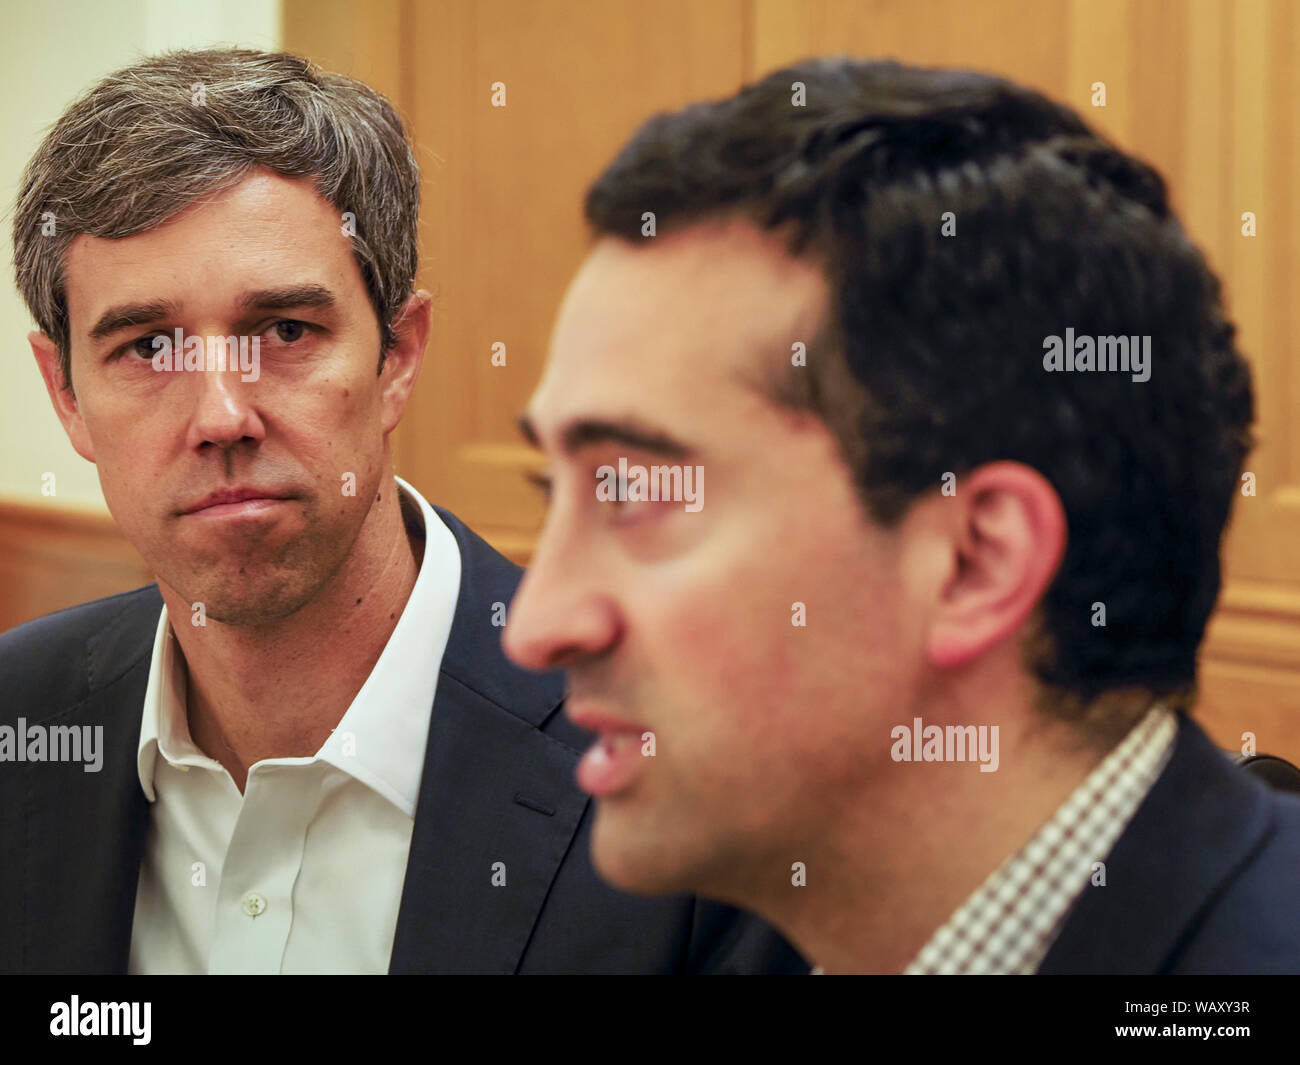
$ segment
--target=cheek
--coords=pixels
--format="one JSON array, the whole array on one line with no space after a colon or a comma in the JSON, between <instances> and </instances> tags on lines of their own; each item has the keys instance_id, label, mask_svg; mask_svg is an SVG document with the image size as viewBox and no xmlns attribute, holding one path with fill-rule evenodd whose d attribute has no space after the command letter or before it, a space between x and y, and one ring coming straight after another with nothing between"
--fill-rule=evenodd
<instances>
[{"instance_id":1,"label":"cheek","mask_svg":"<svg viewBox=\"0 0 1300 1065\"><path fill-rule=\"evenodd\" d=\"M791 601L785 588L733 558L729 566L699 564L691 581L678 577L653 582L653 588L638 597L638 614L629 620L629 630L639 633L636 667L642 671L636 700L645 717L664 737L664 744L678 751L672 762L697 768L707 779L692 780L691 787L725 788L727 780L767 764L774 755L763 748L788 730L803 701L806 632L791 625ZM683 771L677 775L693 779L695 771Z\"/></svg>"},{"instance_id":2,"label":"cheek","mask_svg":"<svg viewBox=\"0 0 1300 1065\"><path fill-rule=\"evenodd\" d=\"M751 699L755 691L764 692L764 701L786 695L798 671L798 631L791 624L790 605L783 596L761 594L760 588L735 590L720 589L708 595L696 597L688 607L675 603L659 613L652 623L669 635L663 669L670 675L680 677L682 683L707 692L709 699L727 702Z\"/></svg>"},{"instance_id":3,"label":"cheek","mask_svg":"<svg viewBox=\"0 0 1300 1065\"><path fill-rule=\"evenodd\" d=\"M378 446L382 440L381 421L380 417L382 398L377 380L352 377L347 381L327 386L321 408L321 420L328 423L333 433L353 447L368 449Z\"/></svg>"},{"instance_id":4,"label":"cheek","mask_svg":"<svg viewBox=\"0 0 1300 1065\"><path fill-rule=\"evenodd\" d=\"M82 404L80 411L87 434L94 449L97 471L107 499L115 511L121 506L133 510L144 509L155 493L165 469L173 460L184 439L185 428L165 403L115 400L109 397L96 396L93 401Z\"/></svg>"},{"instance_id":5,"label":"cheek","mask_svg":"<svg viewBox=\"0 0 1300 1065\"><path fill-rule=\"evenodd\" d=\"M377 392L369 382L328 378L309 388L296 388L291 392L265 396L261 402L261 410L268 427L268 444L272 447L285 446L302 461L325 472L350 470L358 474L376 464L374 457L382 447L382 437L377 430Z\"/></svg>"},{"instance_id":6,"label":"cheek","mask_svg":"<svg viewBox=\"0 0 1300 1065\"><path fill-rule=\"evenodd\" d=\"M858 543L836 546L827 538L802 551L764 551L759 556L699 563L696 581L656 581L657 592L640 597L641 609L630 627L659 637L642 649L652 659L641 663L654 682L638 695L648 719L682 736L689 763L711 778L710 788L723 789L757 775L774 801L799 789L810 772L827 784L861 774L861 752L881 717L896 716L898 681L906 655L896 632L897 574L879 570L884 561L872 558Z\"/></svg>"}]
</instances>

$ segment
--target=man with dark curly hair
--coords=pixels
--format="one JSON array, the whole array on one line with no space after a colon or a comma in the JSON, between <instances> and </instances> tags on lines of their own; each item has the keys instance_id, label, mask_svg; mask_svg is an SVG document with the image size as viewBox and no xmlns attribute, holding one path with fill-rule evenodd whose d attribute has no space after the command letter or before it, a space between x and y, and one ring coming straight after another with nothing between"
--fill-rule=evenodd
<instances>
[{"instance_id":1,"label":"man with dark curly hair","mask_svg":"<svg viewBox=\"0 0 1300 1065\"><path fill-rule=\"evenodd\" d=\"M589 189L585 212L596 239L559 312L547 368L520 424L549 460L549 516L506 626L506 651L523 666L570 671L569 715L601 736L579 765L579 781L600 803L592 841L596 868L617 887L649 893L689 890L761 912L826 972L967 973L1294 971L1300 968L1300 800L1272 792L1231 764L1190 718L1200 640L1220 587L1219 545L1251 439L1252 389L1213 275L1172 214L1161 177L1090 130L1071 110L996 77L867 61L813 60L773 73L731 98L651 118Z\"/></svg>"}]
</instances>

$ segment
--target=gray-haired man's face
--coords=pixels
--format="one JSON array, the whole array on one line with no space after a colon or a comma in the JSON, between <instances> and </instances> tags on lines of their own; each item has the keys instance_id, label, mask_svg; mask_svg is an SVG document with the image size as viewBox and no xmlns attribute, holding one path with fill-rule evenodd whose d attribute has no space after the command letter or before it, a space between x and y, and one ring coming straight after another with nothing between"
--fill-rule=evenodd
<instances>
[{"instance_id":1,"label":"gray-haired man's face","mask_svg":"<svg viewBox=\"0 0 1300 1065\"><path fill-rule=\"evenodd\" d=\"M120 527L167 588L188 604L203 602L208 616L240 625L283 618L310 601L358 543L380 484L386 434L401 416L406 392L391 387L389 371L377 376L380 330L338 213L310 183L255 169L237 185L201 200L152 230L114 241L82 234L70 245L65 262L75 406L63 394L61 416L77 451L97 464L106 501ZM49 384L50 348L39 335L32 342Z\"/></svg>"}]
</instances>

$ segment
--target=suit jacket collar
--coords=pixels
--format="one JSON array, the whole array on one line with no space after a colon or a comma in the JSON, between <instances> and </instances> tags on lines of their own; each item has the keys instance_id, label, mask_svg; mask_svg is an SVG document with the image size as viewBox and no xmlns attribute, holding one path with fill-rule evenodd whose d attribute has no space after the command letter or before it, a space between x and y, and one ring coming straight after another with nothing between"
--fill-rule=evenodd
<instances>
[{"instance_id":1,"label":"suit jacket collar","mask_svg":"<svg viewBox=\"0 0 1300 1065\"><path fill-rule=\"evenodd\" d=\"M1105 886L1087 886L1041 965L1039 973L1142 974L1163 972L1173 964L1181 939L1215 898L1220 886L1233 877L1263 841L1271 824L1267 791L1227 760L1195 723L1180 713L1179 732L1168 764L1105 861Z\"/></svg>"},{"instance_id":2,"label":"suit jacket collar","mask_svg":"<svg viewBox=\"0 0 1300 1065\"><path fill-rule=\"evenodd\" d=\"M501 648L501 614L512 599L521 572L444 509L434 508L456 537L462 556L462 581L454 622L441 668L390 972L512 972L518 967L533 927L588 801L573 779L579 752L539 731L562 704L563 682L560 674L534 675L508 662Z\"/></svg>"}]
</instances>

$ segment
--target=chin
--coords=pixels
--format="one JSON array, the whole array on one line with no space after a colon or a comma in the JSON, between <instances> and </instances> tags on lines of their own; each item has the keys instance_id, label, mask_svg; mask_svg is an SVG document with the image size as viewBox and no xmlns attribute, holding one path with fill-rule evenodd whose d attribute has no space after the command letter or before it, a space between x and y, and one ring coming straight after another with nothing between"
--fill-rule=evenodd
<instances>
[{"instance_id":1,"label":"chin","mask_svg":"<svg viewBox=\"0 0 1300 1065\"><path fill-rule=\"evenodd\" d=\"M593 866L604 881L616 890L648 896L659 896L694 893L698 879L692 873L692 864L685 859L683 838L679 835L666 837L630 824L622 818L614 816L602 805L598 810L591 840L591 857Z\"/></svg>"},{"instance_id":2,"label":"chin","mask_svg":"<svg viewBox=\"0 0 1300 1065\"><path fill-rule=\"evenodd\" d=\"M310 601L315 591L296 575L280 573L267 575L261 578L235 574L215 578L211 575L194 577L179 583L187 589L197 589L197 594L182 593L188 603L202 603L207 618L222 624L241 627L273 623L293 614ZM168 581L169 586L179 591L177 583Z\"/></svg>"}]
</instances>

